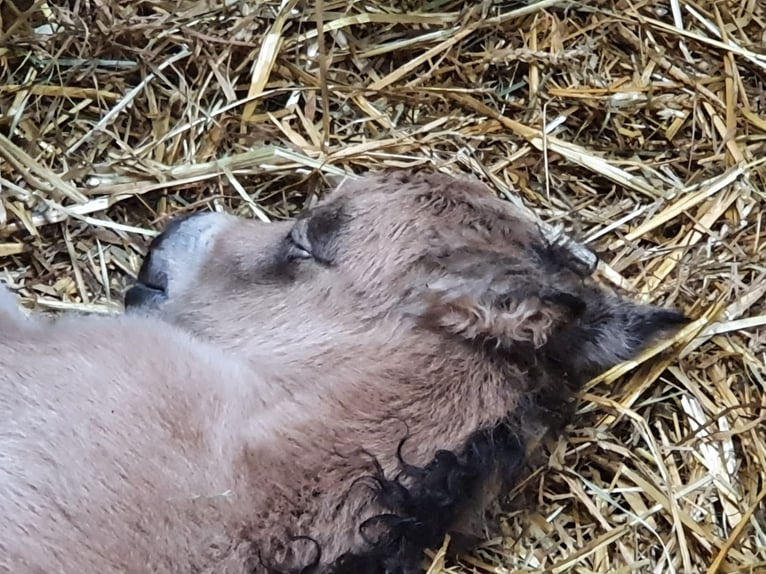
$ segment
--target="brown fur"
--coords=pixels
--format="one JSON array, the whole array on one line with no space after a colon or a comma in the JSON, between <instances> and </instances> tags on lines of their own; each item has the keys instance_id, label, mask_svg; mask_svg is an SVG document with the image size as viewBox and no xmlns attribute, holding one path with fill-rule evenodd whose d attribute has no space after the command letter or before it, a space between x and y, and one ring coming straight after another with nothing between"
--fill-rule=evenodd
<instances>
[{"instance_id":1,"label":"brown fur","mask_svg":"<svg viewBox=\"0 0 766 574\"><path fill-rule=\"evenodd\" d=\"M298 220L267 225L216 214L176 222L153 246L137 285L128 295L130 314L117 318L64 318L52 324L25 319L4 296L0 297L0 572L243 572L335 570L409 572L417 569L424 548L473 520L487 486L507 484L523 458L523 444L536 429L562 424L570 395L585 379L642 349L648 342L684 321L679 313L633 304L602 292L559 249L546 244L534 222L475 182L405 172L365 178L341 186Z\"/></svg>"}]
</instances>

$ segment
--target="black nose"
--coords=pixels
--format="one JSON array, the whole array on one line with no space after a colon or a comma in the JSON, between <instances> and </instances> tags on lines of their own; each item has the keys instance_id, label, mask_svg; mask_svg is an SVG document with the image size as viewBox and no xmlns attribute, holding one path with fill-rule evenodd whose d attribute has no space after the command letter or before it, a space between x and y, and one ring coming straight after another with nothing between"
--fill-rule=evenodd
<instances>
[{"instance_id":1,"label":"black nose","mask_svg":"<svg viewBox=\"0 0 766 574\"><path fill-rule=\"evenodd\" d=\"M183 215L171 220L164 231L153 239L149 246L146 256L142 264L137 277L137 283L126 291L124 299L124 305L126 310L138 308L152 308L163 302L167 297L168 279L167 272L163 267L162 262L158 261L153 255L180 227L183 222L193 215Z\"/></svg>"},{"instance_id":2,"label":"black nose","mask_svg":"<svg viewBox=\"0 0 766 574\"><path fill-rule=\"evenodd\" d=\"M131 310L139 308L146 309L156 307L166 299L166 295L165 291L156 289L152 287L139 283L137 283L126 291L124 299L124 306L126 310Z\"/></svg>"},{"instance_id":3,"label":"black nose","mask_svg":"<svg viewBox=\"0 0 766 574\"><path fill-rule=\"evenodd\" d=\"M213 247L216 236L230 220L230 216L217 213L201 212L172 219L167 225L166 229L151 242L148 252L139 272L136 285L125 294L125 305L127 309L142 307L152 309L173 299L179 298L193 284Z\"/></svg>"},{"instance_id":4,"label":"black nose","mask_svg":"<svg viewBox=\"0 0 766 574\"><path fill-rule=\"evenodd\" d=\"M166 299L168 282L167 275L165 271L155 264L156 258L152 257L152 252L150 249L140 269L137 279L137 283L128 290L125 294L124 306L127 310L140 307L147 308L155 307Z\"/></svg>"}]
</instances>

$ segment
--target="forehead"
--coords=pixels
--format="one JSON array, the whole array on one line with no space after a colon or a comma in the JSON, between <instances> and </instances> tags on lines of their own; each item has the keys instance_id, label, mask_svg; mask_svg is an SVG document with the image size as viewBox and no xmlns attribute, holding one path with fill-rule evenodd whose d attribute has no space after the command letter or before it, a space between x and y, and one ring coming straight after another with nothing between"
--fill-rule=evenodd
<instances>
[{"instance_id":1,"label":"forehead","mask_svg":"<svg viewBox=\"0 0 766 574\"><path fill-rule=\"evenodd\" d=\"M457 232L465 237L474 236L486 240L529 240L539 237L539 231L535 222L527 215L507 201L500 200L484 185L478 181L438 174L401 171L374 175L346 181L325 196L312 212L311 219L315 217L329 228L337 229L345 222L358 222L366 233L390 227L402 228L408 226L424 231L430 229L447 236Z\"/></svg>"},{"instance_id":2,"label":"forehead","mask_svg":"<svg viewBox=\"0 0 766 574\"><path fill-rule=\"evenodd\" d=\"M415 202L420 203L425 200L439 198L458 202L463 201L470 202L493 197L488 188L479 182L435 173L420 173L401 170L366 176L356 179L345 180L326 196L322 203L326 204L339 202L363 205L368 204L403 204Z\"/></svg>"}]
</instances>

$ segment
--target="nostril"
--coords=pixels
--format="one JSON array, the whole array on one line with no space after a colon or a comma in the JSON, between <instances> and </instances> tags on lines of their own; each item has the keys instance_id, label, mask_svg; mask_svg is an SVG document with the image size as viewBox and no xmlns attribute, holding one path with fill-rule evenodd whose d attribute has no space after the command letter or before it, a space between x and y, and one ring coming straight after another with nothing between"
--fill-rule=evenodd
<instances>
[{"instance_id":1,"label":"nostril","mask_svg":"<svg viewBox=\"0 0 766 574\"><path fill-rule=\"evenodd\" d=\"M166 291L168 287L168 276L166 270L162 269L157 263L157 259L156 252L149 251L139 271L137 278L138 282L149 288L160 291Z\"/></svg>"},{"instance_id":2,"label":"nostril","mask_svg":"<svg viewBox=\"0 0 766 574\"><path fill-rule=\"evenodd\" d=\"M155 262L156 258L151 250L147 255L139 271L136 284L126 291L124 298L124 305L126 309L147 308L154 308L167 299L168 277L164 269L159 268Z\"/></svg>"},{"instance_id":3,"label":"nostril","mask_svg":"<svg viewBox=\"0 0 766 574\"><path fill-rule=\"evenodd\" d=\"M142 308L148 309L156 307L166 299L166 294L165 290L155 288L142 283L138 283L126 291L124 298L124 305L127 310Z\"/></svg>"}]
</instances>

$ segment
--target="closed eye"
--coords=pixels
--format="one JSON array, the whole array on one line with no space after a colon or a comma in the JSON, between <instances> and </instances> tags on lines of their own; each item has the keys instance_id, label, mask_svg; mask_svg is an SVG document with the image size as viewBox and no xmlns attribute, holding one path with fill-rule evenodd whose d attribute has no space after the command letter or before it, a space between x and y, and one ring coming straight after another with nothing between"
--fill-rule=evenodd
<instances>
[{"instance_id":1,"label":"closed eye","mask_svg":"<svg viewBox=\"0 0 766 574\"><path fill-rule=\"evenodd\" d=\"M313 259L314 257L308 242L302 235L298 226L295 225L287 237L287 257L293 260L298 260Z\"/></svg>"},{"instance_id":2,"label":"closed eye","mask_svg":"<svg viewBox=\"0 0 766 574\"><path fill-rule=\"evenodd\" d=\"M286 239L286 254L288 259L293 261L310 259L324 266L333 266L334 247L328 248L332 243L331 239L335 232L321 216L323 212L315 213L311 217L297 220Z\"/></svg>"}]
</instances>

